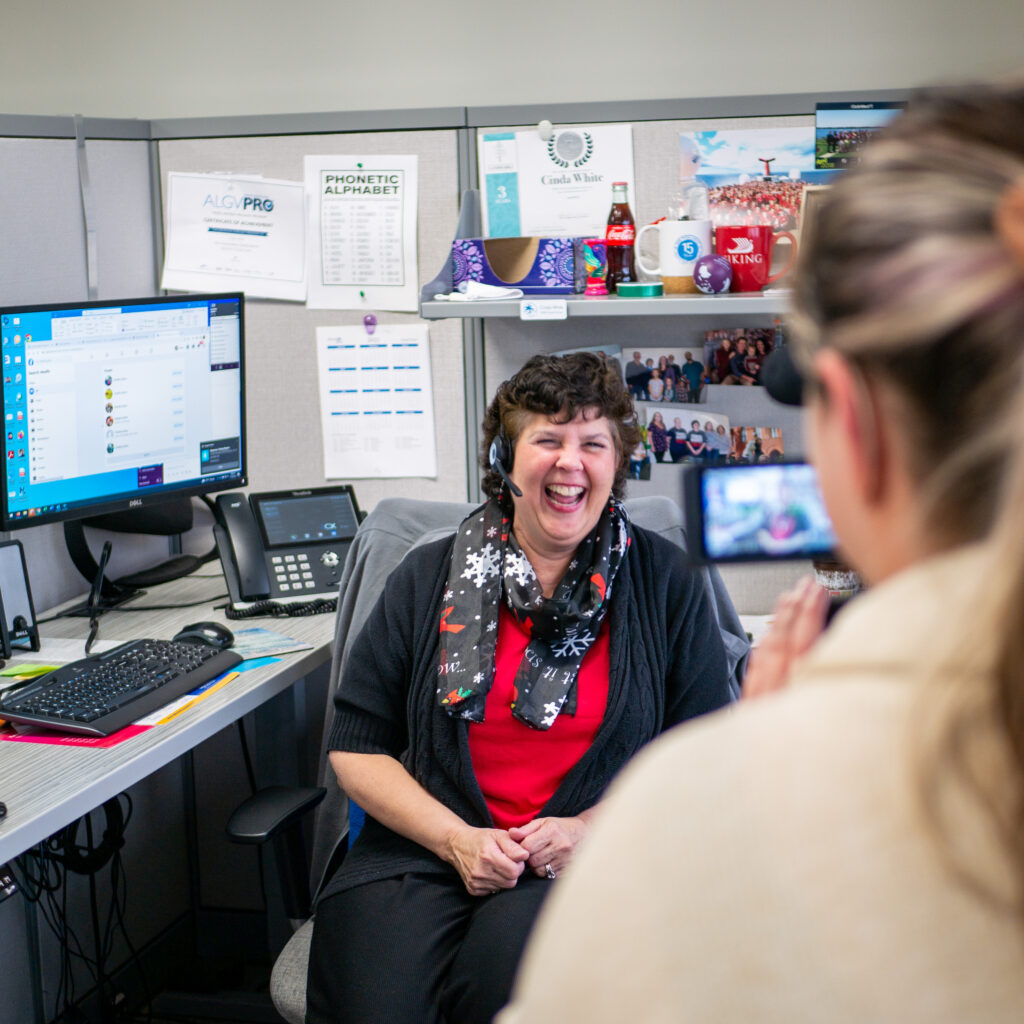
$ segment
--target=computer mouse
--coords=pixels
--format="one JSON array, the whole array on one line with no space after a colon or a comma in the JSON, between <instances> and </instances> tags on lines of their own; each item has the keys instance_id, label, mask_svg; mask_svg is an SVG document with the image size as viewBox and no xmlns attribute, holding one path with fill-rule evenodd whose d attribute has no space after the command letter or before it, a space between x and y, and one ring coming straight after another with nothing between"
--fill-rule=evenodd
<instances>
[{"instance_id":1,"label":"computer mouse","mask_svg":"<svg viewBox=\"0 0 1024 1024\"><path fill-rule=\"evenodd\" d=\"M226 626L220 623L209 621L203 621L185 626L172 638L176 641L186 640L202 643L220 649L227 649L233 644L234 635Z\"/></svg>"}]
</instances>

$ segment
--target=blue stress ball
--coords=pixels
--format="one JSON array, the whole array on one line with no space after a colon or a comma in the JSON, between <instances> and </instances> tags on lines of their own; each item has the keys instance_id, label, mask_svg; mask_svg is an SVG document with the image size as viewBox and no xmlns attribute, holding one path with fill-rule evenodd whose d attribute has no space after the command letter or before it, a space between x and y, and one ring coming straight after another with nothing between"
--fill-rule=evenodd
<instances>
[{"instance_id":1,"label":"blue stress ball","mask_svg":"<svg viewBox=\"0 0 1024 1024\"><path fill-rule=\"evenodd\" d=\"M702 292L709 294L719 294L729 290L732 280L732 266L725 257L715 254L708 254L695 261L693 274L695 286Z\"/></svg>"}]
</instances>

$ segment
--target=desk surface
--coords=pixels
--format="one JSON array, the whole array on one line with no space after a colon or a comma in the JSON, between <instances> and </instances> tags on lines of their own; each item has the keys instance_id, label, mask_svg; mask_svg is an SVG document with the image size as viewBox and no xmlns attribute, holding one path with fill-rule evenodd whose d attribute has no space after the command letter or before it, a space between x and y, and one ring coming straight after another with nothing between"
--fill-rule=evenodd
<instances>
[{"instance_id":1,"label":"desk surface","mask_svg":"<svg viewBox=\"0 0 1024 1024\"><path fill-rule=\"evenodd\" d=\"M280 656L276 663L248 670L173 720L110 748L82 748L26 743L0 742L0 799L7 803L8 815L0 824L0 866L191 749L327 662L331 655L335 618L334 614L279 619L257 618L226 624L230 627L261 626L312 644L312 649ZM102 616L99 639L127 641L141 637L168 639L187 623L211 619L226 622L222 611L214 612L213 605L224 603L224 578L209 565L197 575L154 588L131 604L133 608L199 602L191 607L171 610L135 611L114 610ZM88 620L67 618L41 625L43 652L19 655L13 661L45 662L46 639L86 638Z\"/></svg>"}]
</instances>

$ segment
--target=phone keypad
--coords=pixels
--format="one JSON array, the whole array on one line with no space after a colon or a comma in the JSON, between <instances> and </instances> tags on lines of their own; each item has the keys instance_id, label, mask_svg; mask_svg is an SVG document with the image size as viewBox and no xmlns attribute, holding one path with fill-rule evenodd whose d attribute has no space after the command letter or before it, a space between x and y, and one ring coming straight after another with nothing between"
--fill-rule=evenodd
<instances>
[{"instance_id":1,"label":"phone keypad","mask_svg":"<svg viewBox=\"0 0 1024 1024\"><path fill-rule=\"evenodd\" d=\"M274 580L277 590L284 593L315 589L316 584L310 563L308 554L299 552L300 554L278 555L271 556L271 563L274 573Z\"/></svg>"}]
</instances>

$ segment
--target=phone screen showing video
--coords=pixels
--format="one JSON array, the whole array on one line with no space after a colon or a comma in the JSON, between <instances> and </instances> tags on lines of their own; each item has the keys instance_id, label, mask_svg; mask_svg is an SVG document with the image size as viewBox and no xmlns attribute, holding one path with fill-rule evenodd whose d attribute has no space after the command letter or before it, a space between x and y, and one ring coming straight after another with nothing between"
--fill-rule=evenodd
<instances>
[{"instance_id":1,"label":"phone screen showing video","mask_svg":"<svg viewBox=\"0 0 1024 1024\"><path fill-rule=\"evenodd\" d=\"M836 538L820 492L814 467L803 463L776 463L732 466L705 470L701 475L701 500L703 516L703 543L707 557L714 561L828 557L834 550Z\"/></svg>"}]
</instances>

